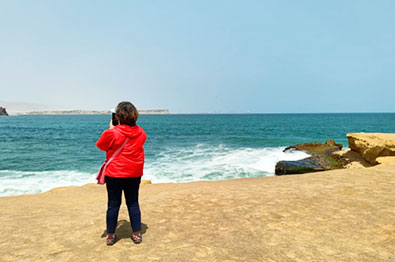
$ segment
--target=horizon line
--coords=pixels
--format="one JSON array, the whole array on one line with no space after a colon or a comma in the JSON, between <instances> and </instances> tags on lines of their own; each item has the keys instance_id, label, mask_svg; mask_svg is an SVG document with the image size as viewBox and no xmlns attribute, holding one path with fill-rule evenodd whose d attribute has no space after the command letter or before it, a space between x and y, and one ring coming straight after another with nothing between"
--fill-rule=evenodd
<instances>
[{"instance_id":1,"label":"horizon line","mask_svg":"<svg viewBox=\"0 0 395 262\"><path fill-rule=\"evenodd\" d=\"M168 111L168 113L140 113L143 115L283 115L281 114L288 115L313 114L394 114L395 112L342 112L231 112L227 113L215 112L202 112L192 113L172 112L166 109L145 109L137 111ZM41 111L37 110L33 111L9 111L8 114L11 115L103 115L110 114L110 111L102 110L82 110L76 109L74 110L45 110ZM76 111L82 111L82 113L78 113L72 114ZM65 113L55 113L63 111Z\"/></svg>"}]
</instances>

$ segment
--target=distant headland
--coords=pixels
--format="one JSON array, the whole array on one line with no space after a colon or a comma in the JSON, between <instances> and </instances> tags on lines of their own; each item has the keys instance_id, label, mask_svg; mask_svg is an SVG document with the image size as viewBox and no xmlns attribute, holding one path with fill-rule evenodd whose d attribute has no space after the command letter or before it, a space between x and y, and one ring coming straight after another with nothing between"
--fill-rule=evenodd
<instances>
[{"instance_id":1,"label":"distant headland","mask_svg":"<svg viewBox=\"0 0 395 262\"><path fill-rule=\"evenodd\" d=\"M30 103L18 102L14 102L4 101L0 100L0 114L7 115L69 115L94 115L111 114L110 110L94 110L80 109L66 108L62 106L58 106ZM169 109L151 109L149 110L139 110L139 114L170 114Z\"/></svg>"},{"instance_id":2,"label":"distant headland","mask_svg":"<svg viewBox=\"0 0 395 262\"><path fill-rule=\"evenodd\" d=\"M7 109L0 106L0 115L6 115L7 117L8 114L6 110Z\"/></svg>"},{"instance_id":3,"label":"distant headland","mask_svg":"<svg viewBox=\"0 0 395 262\"><path fill-rule=\"evenodd\" d=\"M46 111L39 111L21 112L15 113L18 115L96 115L107 114L111 114L111 111L106 111L86 110L48 110ZM156 110L139 110L140 115L141 114L170 114L169 110L165 109L160 109Z\"/></svg>"}]
</instances>

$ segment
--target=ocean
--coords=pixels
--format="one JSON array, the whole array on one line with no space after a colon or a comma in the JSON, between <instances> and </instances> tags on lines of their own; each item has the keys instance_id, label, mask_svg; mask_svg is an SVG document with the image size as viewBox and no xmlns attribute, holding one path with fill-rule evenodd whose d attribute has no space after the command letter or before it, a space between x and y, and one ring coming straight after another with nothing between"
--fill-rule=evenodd
<instances>
[{"instance_id":1,"label":"ocean","mask_svg":"<svg viewBox=\"0 0 395 262\"><path fill-rule=\"evenodd\" d=\"M144 128L147 134L145 147L146 160L143 179L148 179L155 183L176 183L206 180L217 180L237 178L273 176L276 162L282 160L297 160L309 156L302 152L283 153L283 149L290 145L312 142L324 142L328 139L333 139L347 147L346 132L395 132L395 113L367 113L365 114L205 114L141 115L138 124ZM19 115L0 117L0 196L7 196L43 192L59 186L82 185L96 182L95 177L98 170L105 158L105 153L96 148L95 143L103 131L107 128L110 119L110 115Z\"/></svg>"}]
</instances>

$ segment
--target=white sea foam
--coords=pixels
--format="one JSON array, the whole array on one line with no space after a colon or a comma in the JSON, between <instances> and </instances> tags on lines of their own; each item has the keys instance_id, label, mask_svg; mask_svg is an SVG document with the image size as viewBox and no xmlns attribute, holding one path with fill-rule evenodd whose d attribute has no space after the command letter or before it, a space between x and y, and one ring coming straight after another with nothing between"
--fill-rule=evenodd
<instances>
[{"instance_id":1,"label":"white sea foam","mask_svg":"<svg viewBox=\"0 0 395 262\"><path fill-rule=\"evenodd\" d=\"M222 146L215 147L201 144L196 146L179 148L179 147L170 148L162 152L153 160L147 159L144 171L143 179L149 179L154 183L181 182L185 182L207 180L218 180L234 178L265 176L273 176L276 162L282 160L298 160L310 156L305 153L298 151L283 153L283 147L254 149L252 148L230 148ZM24 171L0 170L0 196L5 196L44 192L56 187L65 186L78 186L90 183L96 183L95 177L96 173L91 173L67 170L34 172Z\"/></svg>"},{"instance_id":2,"label":"white sea foam","mask_svg":"<svg viewBox=\"0 0 395 262\"><path fill-rule=\"evenodd\" d=\"M235 178L262 176L273 176L276 163L281 160L298 160L310 156L302 151L283 152L284 147L254 149L252 148L234 149L221 146L217 147L213 147L204 145L199 145L191 148L171 148L164 152L153 162L147 163L144 172L144 178L149 179L154 183L179 182L184 182L206 180L217 180Z\"/></svg>"},{"instance_id":3,"label":"white sea foam","mask_svg":"<svg viewBox=\"0 0 395 262\"><path fill-rule=\"evenodd\" d=\"M0 170L0 196L5 196L25 194L44 192L56 187L65 186L80 186L89 183L96 183L95 174L89 173L65 170L55 171L46 171L36 172L22 171Z\"/></svg>"}]
</instances>

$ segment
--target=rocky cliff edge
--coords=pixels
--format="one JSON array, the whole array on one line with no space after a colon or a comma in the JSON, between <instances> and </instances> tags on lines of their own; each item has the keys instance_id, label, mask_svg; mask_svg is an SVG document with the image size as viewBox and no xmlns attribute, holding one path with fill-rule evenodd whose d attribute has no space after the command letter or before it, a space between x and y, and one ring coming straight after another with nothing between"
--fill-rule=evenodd
<instances>
[{"instance_id":1,"label":"rocky cliff edge","mask_svg":"<svg viewBox=\"0 0 395 262\"><path fill-rule=\"evenodd\" d=\"M382 161L377 161L377 158L391 156L395 156L395 133L348 133L347 135L349 146L353 151L357 152L366 160L371 164L375 165Z\"/></svg>"}]
</instances>

